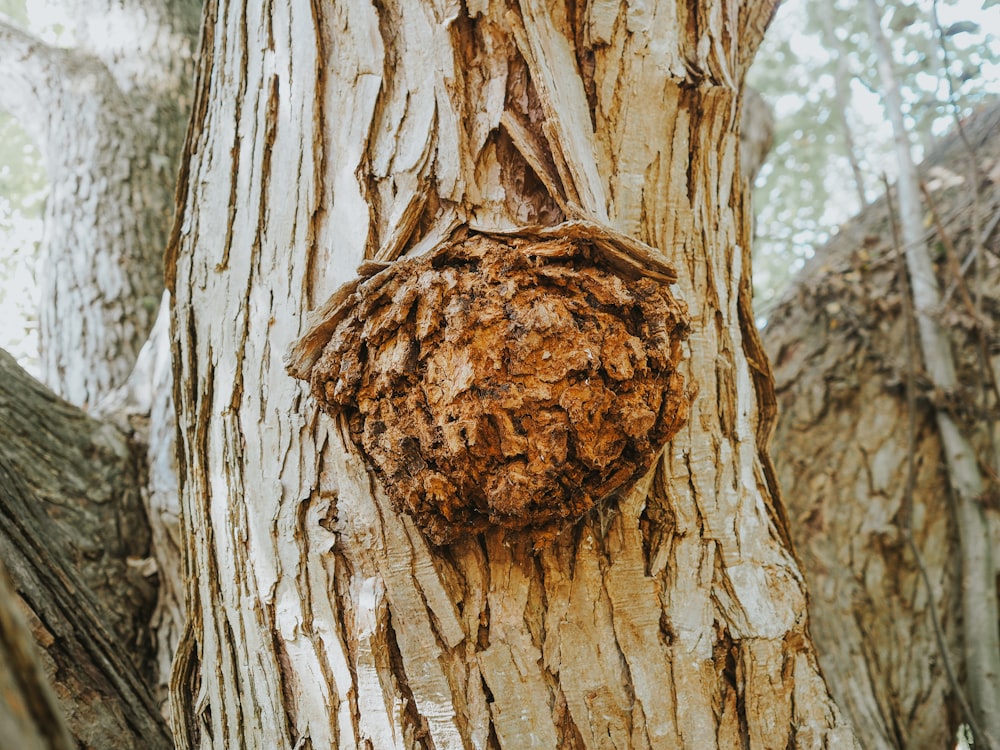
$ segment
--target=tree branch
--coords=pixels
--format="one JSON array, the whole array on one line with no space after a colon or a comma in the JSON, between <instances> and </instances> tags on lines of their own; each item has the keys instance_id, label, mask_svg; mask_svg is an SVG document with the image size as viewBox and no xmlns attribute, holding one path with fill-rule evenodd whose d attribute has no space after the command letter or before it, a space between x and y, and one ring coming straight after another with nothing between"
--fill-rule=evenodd
<instances>
[{"instance_id":1,"label":"tree branch","mask_svg":"<svg viewBox=\"0 0 1000 750\"><path fill-rule=\"evenodd\" d=\"M145 625L151 605L152 586L142 576L137 565L148 553L148 535L139 495L142 478L124 435L55 397L17 366L9 355L0 351L0 556L8 567L19 595L37 620L35 630L50 680L57 682L61 706L73 735L86 747L123 748L139 747L170 748L170 738L142 676L148 643Z\"/></svg>"},{"instance_id":2,"label":"tree branch","mask_svg":"<svg viewBox=\"0 0 1000 750\"><path fill-rule=\"evenodd\" d=\"M889 221L898 269L902 296L901 305L905 329L906 360L905 385L907 416L907 470L900 521L902 531L920 574L929 602L928 609L939 654L948 682L974 737L982 738L986 736L982 729L959 681L949 653L947 642L938 612L938 604L928 569L915 537L913 526L913 511L917 472L916 460L917 450L917 404L916 381L920 352L915 325L913 303L909 283L908 270L906 265L888 178L883 173L883 181Z\"/></svg>"},{"instance_id":3,"label":"tree branch","mask_svg":"<svg viewBox=\"0 0 1000 750\"><path fill-rule=\"evenodd\" d=\"M982 503L987 487L970 441L948 411L936 405L935 414L957 513L962 564L962 609L967 685L981 731L975 738L977 746L1000 747L1000 721L994 709L1000 702L1000 638L997 631L998 606L991 541ZM884 90L882 102L893 129L899 173L897 184L900 225L917 331L925 369L932 384L939 392L950 393L958 387L955 362L948 336L939 323L941 295L924 236L918 177L911 157L909 135L903 120L901 99L891 49L881 27L880 10L876 0L867 0L866 5L870 33Z\"/></svg>"},{"instance_id":4,"label":"tree branch","mask_svg":"<svg viewBox=\"0 0 1000 750\"><path fill-rule=\"evenodd\" d=\"M44 674L38 657L36 644L19 606L20 600L6 570L0 560L0 685L5 699L0 702L0 734L8 744L27 750L71 750L75 747Z\"/></svg>"}]
</instances>

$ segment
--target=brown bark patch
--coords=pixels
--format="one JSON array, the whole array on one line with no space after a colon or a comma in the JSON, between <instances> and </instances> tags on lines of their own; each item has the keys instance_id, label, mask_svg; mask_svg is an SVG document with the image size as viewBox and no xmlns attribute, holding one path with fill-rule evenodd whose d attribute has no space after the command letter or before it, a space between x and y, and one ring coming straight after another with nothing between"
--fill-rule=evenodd
<instances>
[{"instance_id":1,"label":"brown bark patch","mask_svg":"<svg viewBox=\"0 0 1000 750\"><path fill-rule=\"evenodd\" d=\"M611 269L594 242L568 236L535 238L462 232L428 255L399 262L359 285L331 313L336 325L308 375L314 395L328 414L346 414L353 438L373 464L397 510L408 511L433 542L441 544L494 525L513 530L528 529L542 542L644 473L688 413L682 377L676 370L687 329L685 306L672 297L667 286L643 275Z\"/></svg>"}]
</instances>

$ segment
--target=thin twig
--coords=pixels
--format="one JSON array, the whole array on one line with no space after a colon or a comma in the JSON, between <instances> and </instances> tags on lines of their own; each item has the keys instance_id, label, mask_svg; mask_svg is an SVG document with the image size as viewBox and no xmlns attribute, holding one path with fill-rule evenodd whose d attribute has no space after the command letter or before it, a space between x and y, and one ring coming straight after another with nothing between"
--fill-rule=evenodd
<instances>
[{"instance_id":1,"label":"thin twig","mask_svg":"<svg viewBox=\"0 0 1000 750\"><path fill-rule=\"evenodd\" d=\"M970 224L971 249L970 254L975 260L975 285L973 289L974 300L972 314L976 322L977 359L980 393L979 417L987 427L986 432L992 462L986 462L987 475L995 479L1000 469L1000 456L994 436L993 421L989 415L989 392L991 388L996 399L1000 403L1000 386L989 355L989 344L982 316L983 304L982 280L985 273L985 243L980 224L981 192L983 178L976 152L967 134L963 123L956 89L950 70L950 58L946 37L938 16L938 0L932 0L932 20L941 50L944 75L947 83L948 99L957 132L967 156L972 196L972 208ZM938 221L938 230L947 249L950 243ZM960 271L956 283L963 286L964 282ZM951 251L957 260L957 254L951 246Z\"/></svg>"}]
</instances>

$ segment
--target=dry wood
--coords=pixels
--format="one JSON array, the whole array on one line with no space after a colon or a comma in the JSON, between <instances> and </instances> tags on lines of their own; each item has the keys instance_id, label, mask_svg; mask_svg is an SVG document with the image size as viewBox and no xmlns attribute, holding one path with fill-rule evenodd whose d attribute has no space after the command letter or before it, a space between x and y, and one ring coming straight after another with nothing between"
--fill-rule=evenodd
<instances>
[{"instance_id":1,"label":"dry wood","mask_svg":"<svg viewBox=\"0 0 1000 750\"><path fill-rule=\"evenodd\" d=\"M962 716L946 676L934 631L935 607L950 659L968 690L962 649L960 543L934 410L943 404L971 438L982 466L988 464L999 412L994 391L980 404L979 321L969 316L956 298L936 315L948 331L956 356L958 387L946 395L934 389L917 361L917 407L914 443L915 486L911 513L906 513L909 416L902 387L908 367L901 282L890 236L886 201L882 198L818 252L769 319L764 338L774 359L781 415L772 446L793 521L792 530L810 582L812 630L831 689L852 720L865 748L940 747L951 743ZM996 234L971 238L970 186L951 170L963 159L963 145L951 139L930 155L921 170L940 213L942 230L951 236L962 258L982 245L986 275L977 278L969 266L962 281L982 290L988 337L997 330L998 255ZM979 161L987 171L998 163L1000 111L994 104L966 123ZM1000 210L996 177L983 184L982 210L989 216ZM930 575L930 595L905 537L906 515L910 515L913 539ZM1000 542L995 503L989 498L982 506L994 547ZM945 262L934 266L941 284L955 283ZM929 225L922 241L930 242L938 232Z\"/></svg>"},{"instance_id":2,"label":"dry wood","mask_svg":"<svg viewBox=\"0 0 1000 750\"><path fill-rule=\"evenodd\" d=\"M377 469L397 510L406 510L438 545L492 526L529 530L540 544L643 475L687 415L687 395L678 368L687 331L686 312L665 287L644 276L630 279L610 270L602 247L572 228L539 233L532 239L460 232L425 256L400 262L353 288L329 317L338 322L320 357L307 373L315 397L333 417L344 410L350 417L351 434Z\"/></svg>"},{"instance_id":3,"label":"dry wood","mask_svg":"<svg viewBox=\"0 0 1000 750\"><path fill-rule=\"evenodd\" d=\"M988 488L969 435L963 430L944 404L937 404L935 415L956 508L961 545L963 631L970 698L976 715L971 724L977 731L976 742L985 747L1000 748L1000 713L995 709L1000 703L1000 611L989 527L982 505ZM933 386L943 394L954 392L958 385L956 363L950 339L939 321L941 296L928 245L923 236L923 213L919 196L919 181L911 155L909 135L904 123L901 97L895 77L891 48L881 29L876 0L867 0L866 7L883 89L884 105L893 130L899 177L897 181L900 227L924 369Z\"/></svg>"},{"instance_id":4,"label":"dry wood","mask_svg":"<svg viewBox=\"0 0 1000 750\"><path fill-rule=\"evenodd\" d=\"M0 552L32 622L33 633L41 649L45 675L52 685L69 729L82 748L168 748L172 743L147 684L152 653L147 623L156 589L143 572L148 567L149 535L140 495L144 474L127 438L111 425L97 421L59 399L19 368L10 356L0 350L0 415L5 439L0 440Z\"/></svg>"},{"instance_id":5,"label":"dry wood","mask_svg":"<svg viewBox=\"0 0 1000 750\"><path fill-rule=\"evenodd\" d=\"M37 654L38 647L22 611L23 603L17 594L4 566L0 561L0 696L0 734L6 746L23 750L74 750L76 745L68 731Z\"/></svg>"}]
</instances>

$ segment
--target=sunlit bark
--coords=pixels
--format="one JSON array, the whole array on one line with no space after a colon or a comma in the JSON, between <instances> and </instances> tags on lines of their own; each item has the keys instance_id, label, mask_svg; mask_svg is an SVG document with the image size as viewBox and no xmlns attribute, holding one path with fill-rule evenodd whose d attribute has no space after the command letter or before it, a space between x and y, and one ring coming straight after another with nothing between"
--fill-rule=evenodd
<instances>
[{"instance_id":1,"label":"sunlit bark","mask_svg":"<svg viewBox=\"0 0 1000 750\"><path fill-rule=\"evenodd\" d=\"M180 748L405 747L468 748L853 747L853 735L840 719L818 672L805 621L806 596L764 448L775 397L750 310L749 223L738 157L741 83L774 3L545 3L522 2L273 4L262 15L245 3L210 3L170 258L182 491L187 546L189 627L174 668L174 733ZM692 326L683 367L691 401L689 420L645 479L535 552L526 536L494 528L441 547L430 545L408 516L397 514L340 423L330 421L285 370L281 358L307 326L306 319L366 258L384 263L428 249L460 223L495 231L578 218L603 224L659 250L679 272L675 293L687 302Z\"/></svg>"}]
</instances>

